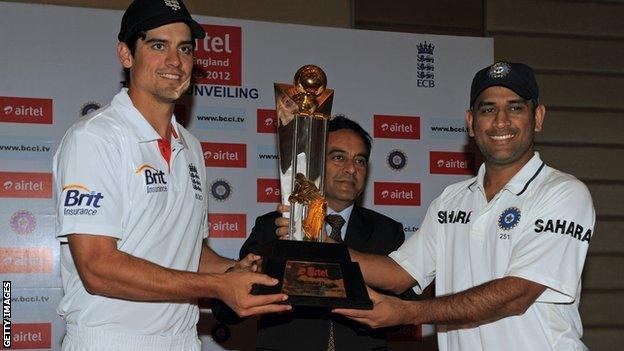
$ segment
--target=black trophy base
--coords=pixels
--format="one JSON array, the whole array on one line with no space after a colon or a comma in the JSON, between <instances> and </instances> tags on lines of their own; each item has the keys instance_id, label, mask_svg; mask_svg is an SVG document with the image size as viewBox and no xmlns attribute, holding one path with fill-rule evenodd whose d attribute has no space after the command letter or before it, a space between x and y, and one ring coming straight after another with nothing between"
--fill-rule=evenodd
<instances>
[{"instance_id":1,"label":"black trophy base","mask_svg":"<svg viewBox=\"0 0 624 351\"><path fill-rule=\"evenodd\" d=\"M347 246L343 244L283 240L279 240L264 249L262 269L264 273L280 281L276 286L253 285L252 294L259 295L281 293L286 293L289 297L285 303L297 306L317 307L330 309L335 308L372 309L373 304L368 295L365 283L358 264L351 261Z\"/></svg>"}]
</instances>

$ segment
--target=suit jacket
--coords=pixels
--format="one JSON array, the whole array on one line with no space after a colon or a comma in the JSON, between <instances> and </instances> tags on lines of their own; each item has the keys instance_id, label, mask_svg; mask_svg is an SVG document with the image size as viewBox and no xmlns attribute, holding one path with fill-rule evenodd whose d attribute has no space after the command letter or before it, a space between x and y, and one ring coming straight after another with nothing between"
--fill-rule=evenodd
<instances>
[{"instance_id":1,"label":"suit jacket","mask_svg":"<svg viewBox=\"0 0 624 351\"><path fill-rule=\"evenodd\" d=\"M257 342L257 350L327 350L327 346L330 324L330 318L334 323L334 337L336 350L387 350L385 330L374 330L342 317L329 312L311 308L295 307L293 313L265 315L260 318ZM405 238L402 224L380 213L358 206L354 206L348 222L344 241L347 246L361 252L386 255L393 251L401 245ZM240 258L251 252L258 254L261 247L270 242L278 240L276 233L275 219L280 215L276 212L272 212L257 218L252 232L240 250Z\"/></svg>"}]
</instances>

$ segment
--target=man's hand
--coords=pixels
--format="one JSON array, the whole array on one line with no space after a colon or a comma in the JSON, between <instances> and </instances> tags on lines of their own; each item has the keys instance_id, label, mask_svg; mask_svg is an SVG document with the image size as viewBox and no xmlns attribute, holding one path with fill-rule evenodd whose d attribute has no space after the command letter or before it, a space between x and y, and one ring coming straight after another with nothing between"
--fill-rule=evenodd
<instances>
[{"instance_id":1,"label":"man's hand","mask_svg":"<svg viewBox=\"0 0 624 351\"><path fill-rule=\"evenodd\" d=\"M276 218L275 223L277 227L275 234L281 239L288 239L288 234L289 218L281 216ZM279 204L277 207L277 211L282 214L286 213L290 211L290 205Z\"/></svg>"},{"instance_id":2,"label":"man's hand","mask_svg":"<svg viewBox=\"0 0 624 351\"><path fill-rule=\"evenodd\" d=\"M233 266L227 271L236 270L241 271L256 272L260 272L261 268L262 261L262 257L258 255L252 254L254 253L250 253L242 259L236 262L234 266Z\"/></svg>"},{"instance_id":3,"label":"man's hand","mask_svg":"<svg viewBox=\"0 0 624 351\"><path fill-rule=\"evenodd\" d=\"M266 275L255 273L234 270L218 275L219 283L215 293L217 298L223 301L235 311L239 316L244 317L260 314L282 312L291 310L291 305L277 304L286 300L288 296L284 294L258 295L251 295L250 292L253 284L259 284L271 286L276 285L278 281Z\"/></svg>"},{"instance_id":4,"label":"man's hand","mask_svg":"<svg viewBox=\"0 0 624 351\"><path fill-rule=\"evenodd\" d=\"M410 324L409 311L411 310L410 305L418 303L414 301L405 301L395 297L386 295L380 294L369 288L368 291L370 297L373 302L373 310L334 309L333 312L374 328L379 328L404 324Z\"/></svg>"}]
</instances>

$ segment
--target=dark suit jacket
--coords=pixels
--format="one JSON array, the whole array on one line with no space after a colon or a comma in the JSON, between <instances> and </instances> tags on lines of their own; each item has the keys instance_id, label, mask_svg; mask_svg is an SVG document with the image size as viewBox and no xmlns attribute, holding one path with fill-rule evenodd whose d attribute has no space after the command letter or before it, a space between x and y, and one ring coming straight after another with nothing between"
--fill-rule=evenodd
<instances>
[{"instance_id":1,"label":"dark suit jacket","mask_svg":"<svg viewBox=\"0 0 624 351\"><path fill-rule=\"evenodd\" d=\"M381 330L374 330L326 311L296 307L293 313L265 315L260 318L257 342L257 350L327 350L327 345L330 323L330 319L334 321L334 337L336 350L386 350L385 332ZM402 224L379 213L356 205L352 211L346 230L345 242L349 247L361 252L386 255L393 251L403 243L405 237ZM261 247L270 242L277 240L275 219L280 215L276 212L272 212L257 218L253 229L249 237L243 245L240 252L240 258L251 252L258 254Z\"/></svg>"}]
</instances>

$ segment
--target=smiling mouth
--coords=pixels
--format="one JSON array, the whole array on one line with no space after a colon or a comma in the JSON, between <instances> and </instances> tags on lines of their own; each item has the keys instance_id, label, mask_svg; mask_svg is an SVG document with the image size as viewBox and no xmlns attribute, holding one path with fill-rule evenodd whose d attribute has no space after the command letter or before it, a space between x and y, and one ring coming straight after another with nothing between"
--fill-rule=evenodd
<instances>
[{"instance_id":1,"label":"smiling mouth","mask_svg":"<svg viewBox=\"0 0 624 351\"><path fill-rule=\"evenodd\" d=\"M180 74L164 73L158 73L159 77L170 80L177 80L181 79L181 75Z\"/></svg>"},{"instance_id":2,"label":"smiling mouth","mask_svg":"<svg viewBox=\"0 0 624 351\"><path fill-rule=\"evenodd\" d=\"M502 141L506 140L511 139L516 135L512 133L508 133L510 134L494 135L490 135L490 139L491 138L498 141Z\"/></svg>"}]
</instances>

